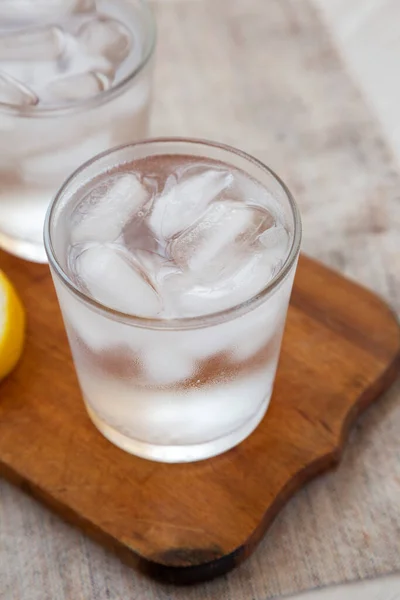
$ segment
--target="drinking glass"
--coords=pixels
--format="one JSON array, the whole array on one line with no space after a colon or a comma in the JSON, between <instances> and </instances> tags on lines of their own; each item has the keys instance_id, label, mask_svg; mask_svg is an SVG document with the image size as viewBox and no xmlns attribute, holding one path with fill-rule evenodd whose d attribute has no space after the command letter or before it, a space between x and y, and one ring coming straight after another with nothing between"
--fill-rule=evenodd
<instances>
[{"instance_id":1,"label":"drinking glass","mask_svg":"<svg viewBox=\"0 0 400 600\"><path fill-rule=\"evenodd\" d=\"M32 261L45 262L46 256L43 245L43 224L49 202L68 175L86 160L106 149L146 137L148 127L152 72L152 58L155 45L155 26L149 6L145 0L97 0L97 11L105 12L135 33L133 49L123 64L115 84L95 95L63 105L52 106L45 103L29 104L29 93L17 82L2 71L2 61L12 72L16 71L26 78L47 77L55 70L56 80L47 82L47 86L65 85L62 74L64 55L56 56L53 61L47 54L54 38L62 35L62 26L52 26L53 14L50 7L58 6L58 15L63 4L60 0L52 4L32 1L24 3L24 10L18 10L19 3L13 0L0 7L1 28L7 27L0 39L0 247L16 255ZM79 87L93 85L106 75L87 73L73 79L71 93L76 94ZM34 17L27 30L13 30L15 22L24 24L23 19L28 19L31 4ZM87 10L94 5L92 0L68 0L77 4L76 10ZM65 32L63 43L67 52L74 40L72 32ZM88 23L97 17L84 13L82 28L87 37ZM91 30L90 43L99 44L96 31ZM6 93L10 102L21 102L19 106L6 103L3 98ZM29 57L23 61L20 56L26 53Z\"/></svg>"},{"instance_id":2,"label":"drinking glass","mask_svg":"<svg viewBox=\"0 0 400 600\"><path fill-rule=\"evenodd\" d=\"M195 461L213 456L232 448L247 437L263 419L271 398L289 300L300 248L301 226L299 211L289 190L273 171L256 159L238 150L215 143L185 139L160 139L129 145L103 153L78 169L66 182L56 196L48 212L45 227L45 244L51 271L63 316L84 401L90 417L98 429L112 442L130 453L153 460L167 462ZM168 157L172 155L219 161L225 168L238 169L260 184L280 207L290 236L290 248L273 278L256 294L230 308L202 316L169 318L147 318L115 310L94 299L77 285L69 271L67 247L73 224L71 213L87 192L89 182L101 174L112 177L118 167L146 157ZM96 242L96 233L86 228L92 242ZM181 368L188 369L183 381L179 374Z\"/></svg>"}]
</instances>

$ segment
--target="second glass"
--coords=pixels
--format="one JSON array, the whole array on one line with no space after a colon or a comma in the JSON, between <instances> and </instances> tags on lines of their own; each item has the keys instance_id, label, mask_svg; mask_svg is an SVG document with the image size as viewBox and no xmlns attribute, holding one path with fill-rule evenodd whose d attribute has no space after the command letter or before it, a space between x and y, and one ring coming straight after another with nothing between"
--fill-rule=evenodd
<instances>
[{"instance_id":1,"label":"second glass","mask_svg":"<svg viewBox=\"0 0 400 600\"><path fill-rule=\"evenodd\" d=\"M67 176L82 163L96 154L113 146L144 138L147 134L151 91L152 56L155 44L155 25L147 2L143 0L61 0L40 6L35 1L27 2L22 11L19 3L6 2L0 9L0 165L1 182L0 199L0 248L32 261L45 262L46 256L43 245L43 223L50 200Z\"/></svg>"}]
</instances>

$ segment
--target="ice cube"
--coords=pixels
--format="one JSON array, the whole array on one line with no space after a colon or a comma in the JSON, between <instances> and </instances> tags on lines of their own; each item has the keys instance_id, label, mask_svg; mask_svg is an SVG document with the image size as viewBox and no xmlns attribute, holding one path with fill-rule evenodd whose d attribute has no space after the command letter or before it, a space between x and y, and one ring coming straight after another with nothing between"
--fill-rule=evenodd
<instances>
[{"instance_id":1,"label":"ice cube","mask_svg":"<svg viewBox=\"0 0 400 600\"><path fill-rule=\"evenodd\" d=\"M67 293L65 288L55 280L54 282L59 300L63 310L63 317L70 334L79 336L86 346L87 346L97 353L105 349L121 348L121 346L127 346L134 332L124 324L110 319L104 319L104 317L90 308L75 296Z\"/></svg>"},{"instance_id":2,"label":"ice cube","mask_svg":"<svg viewBox=\"0 0 400 600\"><path fill-rule=\"evenodd\" d=\"M0 103L16 107L35 106L38 102L38 98L27 86L5 73L0 73Z\"/></svg>"},{"instance_id":3,"label":"ice cube","mask_svg":"<svg viewBox=\"0 0 400 600\"><path fill-rule=\"evenodd\" d=\"M252 213L244 207L231 202L222 202L211 205L203 217L194 228L186 232L173 243L171 252L176 262L182 265L186 262L186 266L192 271L198 272L210 267L217 257L221 256L222 251L229 248L240 234L244 232L251 222L252 218ZM232 251L232 259L236 255Z\"/></svg>"},{"instance_id":4,"label":"ice cube","mask_svg":"<svg viewBox=\"0 0 400 600\"><path fill-rule=\"evenodd\" d=\"M110 308L133 315L145 317L156 317L161 309L161 303L157 293L151 285L149 280L145 273L140 271L134 263L130 261L130 256L120 248L109 245L95 245L83 251L75 261L75 276L79 285L86 290L97 301Z\"/></svg>"},{"instance_id":5,"label":"ice cube","mask_svg":"<svg viewBox=\"0 0 400 600\"><path fill-rule=\"evenodd\" d=\"M277 225L268 229L261 233L258 239L261 244L267 251L265 253L266 261L275 270L278 266L282 265L287 256L290 238L288 231L281 225L277 224Z\"/></svg>"},{"instance_id":6,"label":"ice cube","mask_svg":"<svg viewBox=\"0 0 400 600\"><path fill-rule=\"evenodd\" d=\"M114 66L108 58L100 54L93 54L86 51L78 37L70 34L65 34L65 46L62 61L58 61L63 69L59 71L59 76L66 77L83 74L92 73L100 74L106 77L111 83L115 76L115 70Z\"/></svg>"},{"instance_id":7,"label":"ice cube","mask_svg":"<svg viewBox=\"0 0 400 600\"><path fill-rule=\"evenodd\" d=\"M63 30L60 27L52 25L19 31L0 36L0 60L7 61L53 61L59 58L63 51L65 42Z\"/></svg>"},{"instance_id":8,"label":"ice cube","mask_svg":"<svg viewBox=\"0 0 400 600\"><path fill-rule=\"evenodd\" d=\"M155 201L152 213L149 220L150 225L159 240L168 240L180 232L193 225L206 209L209 203L216 199L232 182L233 176L226 171L208 169L199 174L191 175L192 170L188 169L186 173L186 177L175 183L169 178L169 184L166 189Z\"/></svg>"},{"instance_id":9,"label":"ice cube","mask_svg":"<svg viewBox=\"0 0 400 600\"><path fill-rule=\"evenodd\" d=\"M57 61L37 61L34 63L27 61L1 61L1 71L19 81L24 83L24 85L34 90L39 99L42 101L42 87L46 85L47 82L50 82L56 79L61 75Z\"/></svg>"},{"instance_id":10,"label":"ice cube","mask_svg":"<svg viewBox=\"0 0 400 600\"><path fill-rule=\"evenodd\" d=\"M273 350L279 341L281 332L284 326L288 297L287 288L282 287L276 291L260 306L232 322L232 327L236 332L236 338L233 345L233 353L238 360L247 360L258 352L269 343L269 349L273 355Z\"/></svg>"},{"instance_id":11,"label":"ice cube","mask_svg":"<svg viewBox=\"0 0 400 600\"><path fill-rule=\"evenodd\" d=\"M234 271L226 271L218 278L213 281L199 281L197 273L183 273L171 276L163 285L170 286L168 292L175 300L180 316L200 316L224 310L248 301L261 292L275 276L286 256L290 237L283 227L284 233L275 231L276 237L282 241L282 246L271 245L271 250L266 248L259 242L251 253L239 260L235 253L233 244L231 247L231 262L235 267ZM264 314L254 312L255 323L246 325L249 335L252 340L249 345L255 348L260 347L255 331L260 331L262 341L262 322L268 332L279 328L285 314L288 298L287 286L291 287L292 281L289 279L266 300L266 309ZM219 336L228 343L233 342L237 343L235 336L231 337L231 328L227 327L225 332ZM235 326L245 321L235 319ZM273 234L265 237L272 243ZM255 319L261 314L259 322ZM238 336L243 334L238 330Z\"/></svg>"},{"instance_id":12,"label":"ice cube","mask_svg":"<svg viewBox=\"0 0 400 600\"><path fill-rule=\"evenodd\" d=\"M182 282L187 275L179 276L170 277L170 286L175 278L175 293L179 300L180 310L184 316L200 316L225 310L248 300L258 293L271 278L271 271L263 262L262 254L256 253L249 256L247 261L242 261L236 265L236 269L226 273L219 279L215 278L212 282L196 283L196 278ZM235 257L233 253L232 258L232 264L235 264Z\"/></svg>"},{"instance_id":13,"label":"ice cube","mask_svg":"<svg viewBox=\"0 0 400 600\"><path fill-rule=\"evenodd\" d=\"M167 248L173 261L181 268L181 272L170 277L163 283L163 288L170 301L171 306L178 307L177 311L186 316L197 316L225 310L249 299L260 291L273 276L274 261L265 260L266 249L259 241L259 235L271 222L272 217L269 211L253 206L248 206L235 202L226 200L212 203L195 226L173 239Z\"/></svg>"},{"instance_id":14,"label":"ice cube","mask_svg":"<svg viewBox=\"0 0 400 600\"><path fill-rule=\"evenodd\" d=\"M74 211L71 234L71 240L73 244L90 241L109 242L116 240L122 232L124 227L146 201L149 197L149 193L133 173L126 173L112 178L108 187L103 183L91 190Z\"/></svg>"},{"instance_id":15,"label":"ice cube","mask_svg":"<svg viewBox=\"0 0 400 600\"><path fill-rule=\"evenodd\" d=\"M224 323L210 327L197 329L186 332L178 331L179 339L176 343L179 343L182 350L187 354L192 357L192 360L200 361L222 352L230 352L232 348L231 337L232 328L230 323ZM186 316L181 311L179 316Z\"/></svg>"},{"instance_id":16,"label":"ice cube","mask_svg":"<svg viewBox=\"0 0 400 600\"><path fill-rule=\"evenodd\" d=\"M179 344L175 347L158 343L148 347L144 351L141 358L147 376L150 384L161 385L170 385L176 383L181 382L194 376L195 370L195 364L192 358L180 349Z\"/></svg>"},{"instance_id":17,"label":"ice cube","mask_svg":"<svg viewBox=\"0 0 400 600\"><path fill-rule=\"evenodd\" d=\"M132 41L130 31L120 22L114 19L103 17L98 17L83 24L78 33L78 38L88 53L97 56L104 56L115 64L119 64L128 56L131 46Z\"/></svg>"},{"instance_id":18,"label":"ice cube","mask_svg":"<svg viewBox=\"0 0 400 600\"><path fill-rule=\"evenodd\" d=\"M71 295L63 285L55 280L54 282L59 301L63 311L63 318L73 331L73 335L78 335L87 346L97 353L103 350L111 351L115 349L126 348L129 355L141 356L144 349L150 345L154 345L157 340L153 338L158 334L158 331L128 325L109 318L105 319L103 315L97 312L75 296ZM70 271L72 279L74 271Z\"/></svg>"},{"instance_id":19,"label":"ice cube","mask_svg":"<svg viewBox=\"0 0 400 600\"><path fill-rule=\"evenodd\" d=\"M53 99L63 102L68 101L77 101L94 96L110 88L112 83L105 74L98 72L89 72L85 73L79 73L58 79L50 83L47 87L47 93L51 95Z\"/></svg>"},{"instance_id":20,"label":"ice cube","mask_svg":"<svg viewBox=\"0 0 400 600\"><path fill-rule=\"evenodd\" d=\"M149 273L154 284L157 288L163 285L164 280L179 271L175 264L156 252L151 250L149 251L141 249L135 249L134 256L146 273Z\"/></svg>"},{"instance_id":21,"label":"ice cube","mask_svg":"<svg viewBox=\"0 0 400 600\"><path fill-rule=\"evenodd\" d=\"M279 195L283 192L279 189L275 189L273 193L260 184L257 180L249 178L249 177L239 172L235 172L235 185L232 191L232 198L241 202L245 201L248 205L258 206L269 212L275 221L280 222L285 222L285 216L282 204L279 199Z\"/></svg>"},{"instance_id":22,"label":"ice cube","mask_svg":"<svg viewBox=\"0 0 400 600\"><path fill-rule=\"evenodd\" d=\"M251 254L258 235L270 222L271 216L269 212L257 207L251 207L231 201L213 202L195 226L187 230L173 240L168 247L174 261L184 270L196 272L200 281L206 279L210 281L219 279L223 274L233 273L240 267L240 263L249 258Z\"/></svg>"}]
</instances>

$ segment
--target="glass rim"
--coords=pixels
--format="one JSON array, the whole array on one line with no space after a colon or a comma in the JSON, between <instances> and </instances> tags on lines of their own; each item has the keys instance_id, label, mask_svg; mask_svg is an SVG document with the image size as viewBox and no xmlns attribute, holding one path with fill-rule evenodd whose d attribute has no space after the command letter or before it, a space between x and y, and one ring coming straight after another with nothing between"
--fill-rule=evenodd
<instances>
[{"instance_id":1,"label":"glass rim","mask_svg":"<svg viewBox=\"0 0 400 600\"><path fill-rule=\"evenodd\" d=\"M148 0L139 0L140 4L146 9L149 20L148 35L150 42L148 49L135 68L131 71L120 81L114 86L96 95L70 104L66 106L42 107L33 106L21 107L15 107L0 103L0 115L8 115L15 118L24 118L35 119L55 117L61 117L86 111L101 106L116 97L120 96L124 91L144 68L150 60L155 50L157 38L157 31L155 19Z\"/></svg>"},{"instance_id":2,"label":"glass rim","mask_svg":"<svg viewBox=\"0 0 400 600\"><path fill-rule=\"evenodd\" d=\"M261 161L242 151L228 145L202 139L174 137L158 137L118 146L100 153L76 169L63 184L51 202L47 211L44 227L44 246L50 265L65 286L77 297L96 311L109 317L116 321L142 328L170 330L179 330L198 329L218 324L225 321L229 321L250 311L262 304L264 300L270 296L289 274L296 261L299 254L302 234L302 229L300 211L292 194L286 185L276 173ZM137 147L165 143L184 146L188 144L214 148L238 156L246 161L251 163L272 177L280 186L288 200L293 218L293 237L290 249L283 264L277 273L259 292L248 299L226 309L198 316L189 317L165 318L142 317L114 309L103 304L81 291L64 270L57 257L52 241L52 237L50 229L54 212L69 186L76 178L101 159L123 150Z\"/></svg>"}]
</instances>

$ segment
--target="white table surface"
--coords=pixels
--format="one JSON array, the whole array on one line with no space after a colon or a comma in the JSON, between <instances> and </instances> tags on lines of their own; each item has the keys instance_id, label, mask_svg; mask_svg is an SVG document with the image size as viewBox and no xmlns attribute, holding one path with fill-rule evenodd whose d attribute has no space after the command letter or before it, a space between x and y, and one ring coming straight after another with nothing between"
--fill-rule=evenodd
<instances>
[{"instance_id":1,"label":"white table surface","mask_svg":"<svg viewBox=\"0 0 400 600\"><path fill-rule=\"evenodd\" d=\"M393 152L396 162L400 165L400 79L398 75L398 67L400 60L400 0L312 0L320 12L343 59L380 124L382 130ZM400 600L400 574L376 580L360 582L306 593L293 597L299 600L352 600L357 597L363 600Z\"/></svg>"},{"instance_id":2,"label":"white table surface","mask_svg":"<svg viewBox=\"0 0 400 600\"><path fill-rule=\"evenodd\" d=\"M292 597L292 600L354 600L358 598L361 600L400 600L400 576L395 575L390 577L369 581L359 582L347 585L343 585L307 593Z\"/></svg>"}]
</instances>

